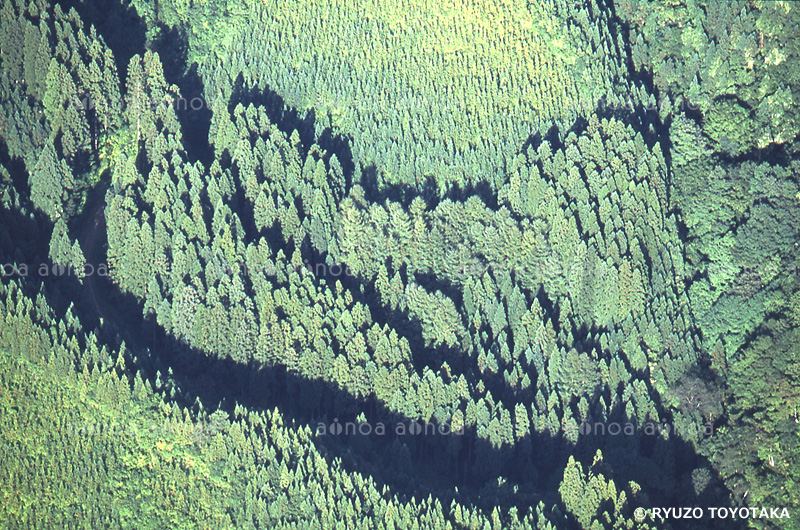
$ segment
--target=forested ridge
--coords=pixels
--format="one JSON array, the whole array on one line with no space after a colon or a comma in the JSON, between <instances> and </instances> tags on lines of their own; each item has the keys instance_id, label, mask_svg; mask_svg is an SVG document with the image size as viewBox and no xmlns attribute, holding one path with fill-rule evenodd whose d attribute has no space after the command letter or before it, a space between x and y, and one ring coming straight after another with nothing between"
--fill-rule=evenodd
<instances>
[{"instance_id":1,"label":"forested ridge","mask_svg":"<svg viewBox=\"0 0 800 530\"><path fill-rule=\"evenodd\" d=\"M799 501L797 484L800 196L797 126L798 9L783 2L423 2L213 1L123 2L106 11L90 2L12 1L0 10L0 169L3 204L0 373L3 468L1 522L8 527L505 528L794 528ZM659 506L786 507L793 517L684 521L639 518L633 510ZM625 435L598 434L598 425L627 425Z\"/></svg>"}]
</instances>

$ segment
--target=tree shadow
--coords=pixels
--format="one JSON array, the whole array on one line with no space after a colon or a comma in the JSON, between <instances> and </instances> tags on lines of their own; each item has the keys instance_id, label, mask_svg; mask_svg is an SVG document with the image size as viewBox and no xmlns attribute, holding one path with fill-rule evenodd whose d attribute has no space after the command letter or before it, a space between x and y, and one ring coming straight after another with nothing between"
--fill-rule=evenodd
<instances>
[{"instance_id":1,"label":"tree shadow","mask_svg":"<svg viewBox=\"0 0 800 530\"><path fill-rule=\"evenodd\" d=\"M146 25L134 7L117 0L98 2L87 0L55 0L66 13L71 8L75 9L80 16L84 24L84 28L88 31L89 25L93 25L108 47L112 49L121 86L123 91L125 86L124 82L129 62L132 56L144 52L146 40Z\"/></svg>"},{"instance_id":2,"label":"tree shadow","mask_svg":"<svg viewBox=\"0 0 800 530\"><path fill-rule=\"evenodd\" d=\"M542 500L556 504L560 474L571 454L584 463L591 462L597 449L602 449L609 473L622 485L633 479L643 485L645 497L662 506L685 506L712 501L684 487L685 474L698 467L710 467L706 459L696 454L691 446L678 438L664 440L635 435L624 438L581 436L575 446L560 436L551 436L547 431L530 434L511 445L495 446L473 427L460 434L440 434L444 426L433 421L433 434L408 434L415 419L398 414L372 396L354 396L330 381L303 377L282 367L238 363L189 346L167 333L148 317L143 317L142 302L123 292L105 276L91 276L82 284L70 276L42 278L30 277L23 279L29 293L43 291L49 304L62 316L71 304L87 330L102 326L101 336L113 343L126 342L130 371L139 370L152 382L169 371L175 394L168 398L190 408L199 400L207 412L218 408L232 415L236 404L260 411L277 407L292 424L323 432L314 439L329 460L340 458L346 470L372 476L378 486L387 485L403 498L434 496L445 507L453 500L491 510L496 505L517 507L524 512ZM284 132L298 131L306 153L317 137L313 112L301 117L297 111L286 109L282 97L268 89L259 91L245 90L238 79L231 104L257 102L267 107L271 119ZM47 238L25 251L16 246L19 234L42 235L47 221L3 210L3 260L27 259L47 263ZM104 203L93 201L77 230L89 262L95 265L106 262ZM363 170L361 182L373 203L395 197L406 206L417 196L430 205L439 201L433 177L419 187L397 186L378 191L375 167ZM446 351L424 350L421 329L404 314L384 313L381 319L401 327L414 345L415 369L452 354ZM338 157L351 185L355 168L347 140L328 129L315 142ZM188 75L187 94L203 92L196 71L183 72L180 61L166 61L165 74L179 80ZM338 432L332 426L354 423L361 412L372 426L380 422L390 426L384 433ZM353 293L364 293L361 300L372 309L378 307L373 286L356 278L347 287ZM480 187L449 192L450 199L486 194ZM465 364L461 370L472 384L477 372L471 364ZM195 156L203 157L208 147L207 139L197 144ZM615 410L608 421L627 422L625 415ZM719 507L727 503L722 489L712 502ZM307 251L316 260L326 259L312 248ZM430 289L438 284L435 278L424 278ZM131 15L116 4L118 17ZM409 426L404 435L396 431L399 424ZM554 149L559 145L557 135L550 141ZM166 37L181 41L180 33ZM130 32L137 39L139 25ZM490 193L486 205L494 204ZM547 312L557 313L557 305Z\"/></svg>"},{"instance_id":3,"label":"tree shadow","mask_svg":"<svg viewBox=\"0 0 800 530\"><path fill-rule=\"evenodd\" d=\"M167 83L176 85L180 90L182 100L175 105L175 110L180 123L183 137L183 145L189 158L194 161L198 160L208 167L213 161L214 152L209 143L209 133L212 115L211 107L204 90L204 86L198 71L197 63L188 64L188 40L184 28L179 26L168 28L162 24L158 39L153 42L152 49L159 54Z\"/></svg>"},{"instance_id":4,"label":"tree shadow","mask_svg":"<svg viewBox=\"0 0 800 530\"><path fill-rule=\"evenodd\" d=\"M329 155L335 155L341 165L345 180L345 188L339 199L347 195L352 184L355 170L355 165L349 140L329 127L318 132L316 116L313 109L304 114L298 110L287 106L284 100L278 93L267 86L260 88L253 88L246 86L243 76L240 72L235 81L232 95L228 105L228 110L231 114L239 103L245 107L250 104L262 107L270 120L280 131L289 136L296 131L300 139L301 145L300 149L303 160L307 156L310 148L315 144L324 150Z\"/></svg>"},{"instance_id":5,"label":"tree shadow","mask_svg":"<svg viewBox=\"0 0 800 530\"><path fill-rule=\"evenodd\" d=\"M580 441L574 448L568 441L540 433L519 441L515 446L495 447L473 429L466 431L466 436L448 444L427 439L423 442L401 438L388 442L381 437L362 444L371 450L358 453L360 459L367 460L377 455L382 459L389 456L382 454L380 448L392 447L392 455L400 442L415 456L417 471L436 469L434 477L442 475L461 477L444 489L467 486L479 490L493 480L503 477L518 481L539 497L557 489L559 477L552 478L563 466L570 454L580 455L584 461L590 461L598 447L609 452L605 460L618 477L643 483L661 498L679 498L680 492L689 490L675 486L684 480L677 475L672 476L659 464L668 453L682 456L671 459L692 470L703 462L686 443L676 440L665 442L639 436L627 437L620 443L612 437L591 443ZM357 413L364 412L370 422L382 421L392 423L412 420L400 417L373 398L357 398L344 392L332 383L319 380L310 381L279 367L251 366L245 370L255 370L264 381L251 383L254 388L279 389L282 409L288 406L294 411L293 417L312 426L320 419L327 426L336 419L338 425L355 421ZM388 324L410 343L415 371L421 376L425 367L436 371L444 360L450 364L454 376L462 375L474 386L480 380L509 410L521 396L509 391L501 374L494 377L480 372L474 359L446 348L432 348L425 343L420 324L410 319L407 311L399 311L383 306L372 282L366 279L349 276L330 278L317 276L318 280L330 283L339 279L355 300L368 306L378 325ZM423 197L423 192L408 186L393 186L378 192L375 185L376 170L368 167L362 179L366 194L376 201L391 199L407 205L416 197ZM298 114L272 111L281 120L284 133L291 134L293 125L304 127L309 133L315 129L314 115L307 115L298 122ZM317 251L306 238L301 247L305 260L313 272L318 264L326 264L328 256ZM439 289L452 294L457 288L432 275L414 276L428 290ZM589 338L602 330L584 326L576 332L577 344L599 352L598 342ZM278 95L262 91L263 100L249 93L248 104L284 105ZM558 306L540 289L536 295L547 314L558 316ZM235 400L258 407L259 400L251 401L253 393L242 390ZM349 454L357 442L346 436L336 438ZM242 381L249 372L239 373L241 366L227 366L224 371L237 373L231 379ZM470 191L455 189L449 199L466 200ZM550 142L558 142L557 131L551 129ZM621 418L618 422L625 424L634 422ZM652 481L660 473L667 478ZM456 460L446 465L448 455ZM461 295L452 297L457 303ZM438 455L429 461L429 454Z\"/></svg>"},{"instance_id":6,"label":"tree shadow","mask_svg":"<svg viewBox=\"0 0 800 530\"><path fill-rule=\"evenodd\" d=\"M393 411L372 396L355 397L330 381L303 377L281 366L256 366L213 357L209 352L198 350L169 335L150 318L142 317L142 303L131 295L122 292L108 277L93 275L80 284L73 275L44 278L33 275L21 279L28 293L43 292L49 305L62 317L70 306L87 330L103 318L101 337L113 344L125 343L130 377L137 369L154 384L158 374L169 374L172 398L165 393L164 398L192 408L199 401L207 412L220 409L232 415L237 404L256 410L279 409L288 422L296 427L306 426L315 434L314 441L328 460L339 459L346 470L371 476L379 487L386 485L404 499L434 496L444 507L455 501L489 510L496 506L515 507L523 513L541 502L556 504L561 473L571 455L588 465L598 448L603 451L604 472L621 486L634 479L643 487L643 493L631 500L631 508L649 503L666 506L703 505L726 505L725 491L716 483L699 494L687 487L687 474L698 467L711 467L690 445L674 436L669 440L639 433L629 436L583 434L574 445L562 437L536 431L510 445L494 446L472 426L458 434L450 432L448 424L422 424ZM1 214L4 228L30 234L37 232L40 221L4 209ZM106 258L103 244L86 249L88 261L97 264ZM30 249L24 259L39 259L47 245L44 241L38 249ZM624 413L614 411L606 422L628 423ZM4 260L14 259L7 244L1 246ZM356 419L362 413L368 422L362 424ZM727 528L742 527L728 522ZM90 232L81 235L85 242Z\"/></svg>"}]
</instances>

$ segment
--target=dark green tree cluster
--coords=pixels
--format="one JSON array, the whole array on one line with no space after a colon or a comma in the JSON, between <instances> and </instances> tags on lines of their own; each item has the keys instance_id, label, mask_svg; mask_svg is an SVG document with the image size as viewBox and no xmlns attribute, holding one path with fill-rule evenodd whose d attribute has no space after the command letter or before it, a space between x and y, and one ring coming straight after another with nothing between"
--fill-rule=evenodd
<instances>
[{"instance_id":1,"label":"dark green tree cluster","mask_svg":"<svg viewBox=\"0 0 800 530\"><path fill-rule=\"evenodd\" d=\"M97 178L92 170L109 144L110 134L120 127L122 104L117 73L113 55L93 27L86 29L74 8L64 14L60 5L38 0L31 2L14 1L5 3L0 14L0 24L4 38L3 53L0 59L0 134L11 156L22 159L30 176L31 200L52 219L73 213L82 199L78 192Z\"/></svg>"},{"instance_id":2,"label":"dark green tree cluster","mask_svg":"<svg viewBox=\"0 0 800 530\"><path fill-rule=\"evenodd\" d=\"M80 244L69 237L66 222L62 219L58 219L54 224L49 249L49 257L51 262L57 267L54 272L55 274L70 275L80 278L84 278L86 260Z\"/></svg>"},{"instance_id":3,"label":"dark green tree cluster","mask_svg":"<svg viewBox=\"0 0 800 530\"><path fill-rule=\"evenodd\" d=\"M796 506L798 469L793 452L785 450L796 441L797 423L793 404L797 378L793 366L797 357L798 243L800 239L796 144L798 129L798 62L800 55L796 37L800 14L795 4L775 2L690 2L671 4L622 2L616 12L631 24L632 57L636 67L649 72L664 98L659 112L669 125L674 185L671 192L688 234L686 247L689 301L702 335L702 352L726 393L723 405L728 418L721 434L700 445L737 498L750 503ZM697 417L705 407L705 381L686 386L683 382L667 399ZM758 151L767 148L778 156L766 162Z\"/></svg>"},{"instance_id":4,"label":"dark green tree cluster","mask_svg":"<svg viewBox=\"0 0 800 530\"><path fill-rule=\"evenodd\" d=\"M75 9L65 13L59 4L38 0L27 2L17 0L4 3L0 13L0 33L3 37L0 55L0 137L10 158L22 161L30 188L22 193L34 206L56 224L50 238L52 243L49 254L54 264L61 266L78 276L83 274L83 254L79 245L69 234L65 223L81 209L88 188L97 182L102 168L100 164L112 149L111 135L121 126L122 104L114 56L93 27L85 28Z\"/></svg>"},{"instance_id":5,"label":"dark green tree cluster","mask_svg":"<svg viewBox=\"0 0 800 530\"><path fill-rule=\"evenodd\" d=\"M796 404L800 398L800 374L797 367L798 347L800 336L796 311L770 316L760 325L755 339L744 347L728 368L727 385L729 418L719 436L702 448L736 497L747 496L749 503L796 508L800 497L798 482L800 475L800 457L796 450L799 416Z\"/></svg>"},{"instance_id":6,"label":"dark green tree cluster","mask_svg":"<svg viewBox=\"0 0 800 530\"><path fill-rule=\"evenodd\" d=\"M785 144L795 139L800 128L800 45L794 37L800 30L800 10L795 4L780 2L724 2L702 1L645 3L624 1L619 3L617 14L631 26L631 53L635 68L650 73L663 99L658 110L663 118L680 115L687 111L699 111L703 117L702 129L714 151L734 156L773 144Z\"/></svg>"},{"instance_id":7,"label":"dark green tree cluster","mask_svg":"<svg viewBox=\"0 0 800 530\"><path fill-rule=\"evenodd\" d=\"M700 445L738 499L746 495L752 505L769 503L791 507L797 504L796 480L800 473L794 452L787 450L797 438L797 418L794 411L799 318L797 314L800 286L798 274L798 245L800 241L800 190L797 161L784 151L781 161L759 161L755 157L738 162L718 162L708 157L713 145L693 121L680 116L671 125L674 146L674 198L689 236L686 246L687 266L694 280L688 283L689 300L702 336L703 353L726 393L723 405L728 419L720 434ZM698 416L704 407L703 386L694 386L668 398L682 404L687 414Z\"/></svg>"},{"instance_id":8,"label":"dark green tree cluster","mask_svg":"<svg viewBox=\"0 0 800 530\"><path fill-rule=\"evenodd\" d=\"M695 316L702 325L706 349L730 360L768 314L788 305L789 299L798 288L796 243L799 239L800 202L797 197L800 190L796 177L799 166L796 162L787 167L749 162L733 166L697 164L676 170L679 205L685 212L683 218L693 237L687 248L692 267L705 275L705 279L692 283L689 291Z\"/></svg>"},{"instance_id":9,"label":"dark green tree cluster","mask_svg":"<svg viewBox=\"0 0 800 530\"><path fill-rule=\"evenodd\" d=\"M33 170L44 145L49 139L51 130L44 115L42 102L47 84L47 74L53 53L50 43L50 27L46 24L34 24L27 17L27 6L22 2L5 2L0 11L0 25L2 29L3 43L0 59L0 133L11 157L19 158L24 161L29 172ZM46 7L46 2L30 3L38 19L39 10Z\"/></svg>"}]
</instances>

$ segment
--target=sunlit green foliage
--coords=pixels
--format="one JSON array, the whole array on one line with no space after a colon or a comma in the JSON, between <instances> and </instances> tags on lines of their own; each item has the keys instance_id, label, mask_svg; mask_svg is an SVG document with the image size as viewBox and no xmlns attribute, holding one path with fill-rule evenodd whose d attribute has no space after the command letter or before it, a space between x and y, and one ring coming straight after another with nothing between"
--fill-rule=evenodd
<instances>
[{"instance_id":1,"label":"sunlit green foliage","mask_svg":"<svg viewBox=\"0 0 800 530\"><path fill-rule=\"evenodd\" d=\"M671 6L625 3L620 11L642 31L634 36L634 61L646 68L653 67L658 88L697 103L699 108L661 108L663 118L671 115L673 199L687 232L685 281L694 317L702 337L702 352L726 395L722 406L728 420L719 434L699 444L736 497L754 505L796 506L798 471L795 452L786 449L797 442L794 390L797 386L794 366L798 352L796 305L800 284L797 273L800 209L797 161L790 155L796 148L790 144L769 162L753 152L770 144L787 144L797 135L797 40L785 41L797 24L798 12L794 4L777 2L730 4L694 2ZM676 406L676 421L696 424L698 417L717 418L721 413L711 382L688 377L665 396ZM713 152L724 156L711 159Z\"/></svg>"},{"instance_id":2,"label":"sunlit green foliage","mask_svg":"<svg viewBox=\"0 0 800 530\"><path fill-rule=\"evenodd\" d=\"M59 320L41 297L33 303L15 283L0 285L0 456L4 464L0 469L0 524L7 527L32 528L74 526L128 528L239 528L243 526L269 528L413 528L407 523L418 517L432 528L454 528L436 500L402 501L367 477L344 470L340 459L330 460L318 449L311 429L290 427L278 410L252 412L237 406L234 418L220 411L211 414L179 406L167 398L167 389L126 366L124 351L98 347L97 336L75 327L74 315L67 317L72 324ZM454 503L458 515L482 527L491 519L486 514ZM507 521L507 528L537 528L532 516Z\"/></svg>"},{"instance_id":3,"label":"sunlit green foliage","mask_svg":"<svg viewBox=\"0 0 800 530\"><path fill-rule=\"evenodd\" d=\"M800 493L797 482L800 475L800 457L796 450L798 439L798 411L795 404L800 397L800 375L797 368L798 346L800 339L797 323L790 323L786 317L768 319L760 327L761 334L743 349L738 357L730 363L728 381L729 392L731 396L730 419L717 438L705 450L725 481L739 495L746 495L752 504L786 506L791 510L797 506ZM794 528L793 522L788 522L785 528Z\"/></svg>"},{"instance_id":4,"label":"sunlit green foliage","mask_svg":"<svg viewBox=\"0 0 800 530\"><path fill-rule=\"evenodd\" d=\"M627 490L618 491L614 482L608 480L600 473L592 469L599 469L603 467L602 454L599 450L589 470L585 474L581 464L570 457L564 472L563 478L559 487L559 493L568 512L577 522L581 528L606 528L613 524L613 528L649 528L648 522L626 520L624 513L628 511L628 499L632 493L638 491L638 485L632 482Z\"/></svg>"},{"instance_id":5,"label":"sunlit green foliage","mask_svg":"<svg viewBox=\"0 0 800 530\"><path fill-rule=\"evenodd\" d=\"M794 36L800 31L800 8L792 2L748 1L721 2L692 0L687 2L619 2L617 13L636 30L631 32L632 56L635 68L652 72L654 82L665 99L658 110L664 118L674 111L697 109L704 115L703 129L714 150L735 156L756 148L763 148L772 143L781 144L793 141L800 130L800 44Z\"/></svg>"},{"instance_id":6,"label":"sunlit green foliage","mask_svg":"<svg viewBox=\"0 0 800 530\"><path fill-rule=\"evenodd\" d=\"M797 497L796 483L800 474L795 453L786 449L797 441L797 417L793 406L797 375L794 368L798 353L796 302L800 288L797 250L800 239L800 187L797 180L798 165L795 160L784 166L749 160L736 164L711 165L706 157L682 156L675 172L675 197L690 236L686 251L690 268L698 272L689 287L689 296L711 367L726 385L728 421L721 434L701 446L728 485L739 495L748 494L752 504L795 505ZM698 149L706 149L706 143L695 128L686 130L686 147L691 137ZM692 401L692 408L708 400L691 390L682 399ZM679 145L677 153L686 152Z\"/></svg>"},{"instance_id":7,"label":"sunlit green foliage","mask_svg":"<svg viewBox=\"0 0 800 530\"><path fill-rule=\"evenodd\" d=\"M110 136L120 126L121 100L117 73L112 53L92 27L86 29L74 8L64 14L59 4L50 4L40 0L27 3L20 1L4 3L0 16L0 32L4 40L0 63L0 136L8 148L9 156L22 159L30 176L31 196L35 206L45 212L51 219L74 214L82 199L80 192L97 179L92 170Z\"/></svg>"},{"instance_id":8,"label":"sunlit green foliage","mask_svg":"<svg viewBox=\"0 0 800 530\"><path fill-rule=\"evenodd\" d=\"M795 495L797 411L782 405L796 400L796 333L800 304L796 274L800 193L790 148L774 164L748 159L756 149L792 141L795 45L778 48L777 16L795 24L795 8L748 3L736 11L709 4L621 5L618 13L592 2L372 2L174 0L136 5L147 21L147 47L172 30L189 34L188 55L197 65L210 113L208 146L188 145L188 126L176 109L182 90L167 82L191 71L169 72L168 50L137 49L119 84L112 52L76 12L38 2L5 4L0 15L9 45L0 47L0 136L14 165L0 171L4 210L41 227L50 263L80 270L97 232L104 226L111 281L141 306L143 322L161 329L171 344L257 373L273 370L300 384L299 400L313 404L321 384L345 402L381 407L386 415L467 429L469 440L451 439L442 460L463 475L464 497L449 489L382 486L332 454L309 426L290 425L281 408L249 411L237 404L202 403L187 408L171 375L134 365L112 328L91 332L70 303L60 319L50 307L43 285L2 280L0 384L5 434L0 449L14 463L0 478L5 498L0 520L60 525L70 516L89 526L323 528L636 528L630 507L654 501L641 492L690 500L675 479L692 483L696 498L713 479L700 459L688 470L672 470L678 449L706 454L739 503L741 483L753 488L753 502L789 504ZM601 453L577 426L615 420L673 423L680 431L663 435L640 452L638 436ZM655 96L627 70L628 51L636 69L652 69L660 93L702 103L698 111L663 106L657 114L642 110ZM76 217L86 191L107 167L94 226ZM31 257L9 225L0 236L2 254L18 262ZM92 425L120 422L123 434L59 428L81 422ZM390 449L399 469L412 464L408 446L396 440ZM727 424L717 437L701 427L720 418ZM555 472L556 480L537 476L539 468ZM713 455L728 446L728 461ZM201 162L189 154L207 149Z\"/></svg>"},{"instance_id":9,"label":"sunlit green foliage","mask_svg":"<svg viewBox=\"0 0 800 530\"><path fill-rule=\"evenodd\" d=\"M601 98L615 99L620 91L615 84L624 67L612 50L622 47L608 32L608 13L573 2L506 2L489 4L468 0L435 4L417 0L397 2L363 1L354 2L301 1L203 2L186 12L192 52L202 65L208 99L228 100L239 77L249 90L275 90L288 106L304 113L312 110L317 120L317 133L329 126L352 138L352 149L360 168L375 167L379 184L419 186L432 176L440 186L487 183L495 189L501 185L505 169L501 159L512 156L531 135L548 130L553 120L566 129L576 117L595 108ZM246 6L247 12L236 17L219 17L220 11L239 12ZM176 23L166 12L158 17L168 24ZM167 2L180 11L182 2Z\"/></svg>"}]
</instances>

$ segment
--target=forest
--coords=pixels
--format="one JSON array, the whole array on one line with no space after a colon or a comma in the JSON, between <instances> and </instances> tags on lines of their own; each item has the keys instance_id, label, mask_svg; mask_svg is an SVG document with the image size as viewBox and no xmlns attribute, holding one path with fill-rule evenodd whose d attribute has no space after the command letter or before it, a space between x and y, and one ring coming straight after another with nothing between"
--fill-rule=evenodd
<instances>
[{"instance_id":1,"label":"forest","mask_svg":"<svg viewBox=\"0 0 800 530\"><path fill-rule=\"evenodd\" d=\"M452 0L158 0L7 0L0 8L0 522L3 528L175 528L545 530L800 528L800 4L776 1ZM687 521L665 508L698 508L703 516Z\"/></svg>"}]
</instances>

